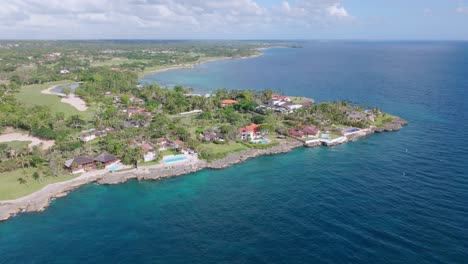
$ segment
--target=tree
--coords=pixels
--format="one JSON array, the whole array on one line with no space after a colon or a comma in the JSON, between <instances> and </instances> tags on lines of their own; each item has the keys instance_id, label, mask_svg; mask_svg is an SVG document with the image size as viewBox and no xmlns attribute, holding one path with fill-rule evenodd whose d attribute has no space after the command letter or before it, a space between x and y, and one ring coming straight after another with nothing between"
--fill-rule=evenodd
<instances>
[{"instance_id":1,"label":"tree","mask_svg":"<svg viewBox=\"0 0 468 264\"><path fill-rule=\"evenodd\" d=\"M261 124L265 123L265 118L264 116L256 115L255 117L254 115L251 119L252 122L256 124Z\"/></svg>"},{"instance_id":2,"label":"tree","mask_svg":"<svg viewBox=\"0 0 468 264\"><path fill-rule=\"evenodd\" d=\"M19 184L23 185L21 184L26 184L27 186L27 181L23 178L21 177L16 180L20 183Z\"/></svg>"},{"instance_id":3,"label":"tree","mask_svg":"<svg viewBox=\"0 0 468 264\"><path fill-rule=\"evenodd\" d=\"M72 91L71 87L68 86L63 89L63 93L68 97L71 93Z\"/></svg>"},{"instance_id":4,"label":"tree","mask_svg":"<svg viewBox=\"0 0 468 264\"><path fill-rule=\"evenodd\" d=\"M37 171L32 174L32 178L37 181L39 181L40 177L40 175Z\"/></svg>"}]
</instances>

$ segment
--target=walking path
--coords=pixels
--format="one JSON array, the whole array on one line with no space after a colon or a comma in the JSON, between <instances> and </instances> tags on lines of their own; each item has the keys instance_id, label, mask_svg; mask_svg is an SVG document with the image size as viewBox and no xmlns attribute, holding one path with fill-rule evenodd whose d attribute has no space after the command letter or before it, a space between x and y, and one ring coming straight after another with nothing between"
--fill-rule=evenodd
<instances>
[{"instance_id":1,"label":"walking path","mask_svg":"<svg viewBox=\"0 0 468 264\"><path fill-rule=\"evenodd\" d=\"M32 141L29 145L30 149L34 146L42 144L42 149L46 150L53 146L55 142L54 140L44 140L25 134L23 134L15 132L16 133L12 133L4 134L0 135L0 143L4 142L19 141Z\"/></svg>"}]
</instances>

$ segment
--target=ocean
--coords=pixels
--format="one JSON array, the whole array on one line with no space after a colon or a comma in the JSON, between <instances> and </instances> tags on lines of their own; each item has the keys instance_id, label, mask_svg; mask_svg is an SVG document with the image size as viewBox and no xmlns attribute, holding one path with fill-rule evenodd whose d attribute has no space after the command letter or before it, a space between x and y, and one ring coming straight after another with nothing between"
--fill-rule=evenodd
<instances>
[{"instance_id":1,"label":"ocean","mask_svg":"<svg viewBox=\"0 0 468 264\"><path fill-rule=\"evenodd\" d=\"M250 59L212 62L188 69L165 72L145 78L143 82L158 82L165 85L183 84L207 92L223 87L231 89L274 89L289 95L309 96L318 101L344 99L379 108L408 120L410 124L398 132L376 134L352 143L328 148L298 149L286 154L256 158L221 171L206 170L181 177L155 182L130 182L114 186L87 185L54 202L45 212L22 214L0 224L0 263L297 263L468 263L468 132L468 42L393 42L319 41L302 43L303 49L275 48L266 50L264 56Z\"/></svg>"}]
</instances>

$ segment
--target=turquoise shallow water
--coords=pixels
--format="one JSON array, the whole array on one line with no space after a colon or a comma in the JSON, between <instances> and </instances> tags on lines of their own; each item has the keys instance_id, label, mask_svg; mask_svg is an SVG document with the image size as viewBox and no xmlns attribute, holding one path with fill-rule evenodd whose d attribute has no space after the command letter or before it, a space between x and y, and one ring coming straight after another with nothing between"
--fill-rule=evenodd
<instances>
[{"instance_id":1,"label":"turquoise shallow water","mask_svg":"<svg viewBox=\"0 0 468 264\"><path fill-rule=\"evenodd\" d=\"M170 84L188 84L199 89L208 90L220 87L261 89L266 87L280 89L289 94L310 96L320 100L349 98L355 101L377 106L408 119L411 125L398 132L379 134L345 145L329 148L299 149L287 154L257 158L221 171L204 171L186 176L157 182L131 182L115 186L88 185L53 203L44 213L24 214L0 224L0 263L76 263L80 262L125 263L444 263L466 263L468 259L468 146L465 139L467 134L468 44L453 42L316 42L304 44L304 49L271 49L262 57L248 60L224 61L206 64L194 69L168 72L148 78Z\"/></svg>"}]
</instances>

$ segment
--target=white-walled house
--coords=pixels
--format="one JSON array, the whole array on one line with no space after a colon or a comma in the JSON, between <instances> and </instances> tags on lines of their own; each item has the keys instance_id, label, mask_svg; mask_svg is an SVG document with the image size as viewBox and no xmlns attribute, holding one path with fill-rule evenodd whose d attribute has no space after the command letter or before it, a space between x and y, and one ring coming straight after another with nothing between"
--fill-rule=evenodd
<instances>
[{"instance_id":1,"label":"white-walled house","mask_svg":"<svg viewBox=\"0 0 468 264\"><path fill-rule=\"evenodd\" d=\"M157 154L154 148L151 144L144 142L141 146L143 153L142 157L144 162L148 162L153 161L157 158Z\"/></svg>"}]
</instances>

